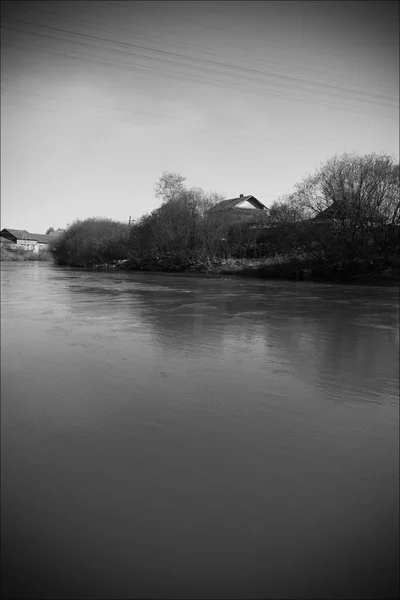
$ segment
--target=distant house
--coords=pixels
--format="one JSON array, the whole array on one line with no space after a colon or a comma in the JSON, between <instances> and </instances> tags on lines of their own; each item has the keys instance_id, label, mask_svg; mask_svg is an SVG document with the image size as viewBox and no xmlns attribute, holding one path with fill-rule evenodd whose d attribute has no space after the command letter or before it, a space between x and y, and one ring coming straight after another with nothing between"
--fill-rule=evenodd
<instances>
[{"instance_id":1,"label":"distant house","mask_svg":"<svg viewBox=\"0 0 400 600\"><path fill-rule=\"evenodd\" d=\"M267 207L255 197L251 195L245 196L241 193L240 196L236 198L224 200L217 204L209 210L209 215L214 217L223 219L224 221L235 222L253 221L265 218L268 212Z\"/></svg>"},{"instance_id":2,"label":"distant house","mask_svg":"<svg viewBox=\"0 0 400 600\"><path fill-rule=\"evenodd\" d=\"M381 214L377 222L377 216L368 211L368 207L355 207L334 201L333 203L310 220L317 225L327 225L349 223L357 221L361 222L365 225L372 227L379 226L382 224L390 224L390 218L386 222L383 215ZM356 226L360 224L359 222Z\"/></svg>"},{"instance_id":3,"label":"distant house","mask_svg":"<svg viewBox=\"0 0 400 600\"><path fill-rule=\"evenodd\" d=\"M0 244L2 247L6 247L10 249L21 248L32 251L37 252L44 249L48 249L50 242L57 236L53 235L48 235L31 233L26 230L8 229L3 229L0 233Z\"/></svg>"},{"instance_id":4,"label":"distant house","mask_svg":"<svg viewBox=\"0 0 400 600\"><path fill-rule=\"evenodd\" d=\"M341 209L337 202L333 202L330 206L323 210L310 220L316 223L321 224L328 224L333 222L331 221L336 221L343 216L343 209Z\"/></svg>"}]
</instances>

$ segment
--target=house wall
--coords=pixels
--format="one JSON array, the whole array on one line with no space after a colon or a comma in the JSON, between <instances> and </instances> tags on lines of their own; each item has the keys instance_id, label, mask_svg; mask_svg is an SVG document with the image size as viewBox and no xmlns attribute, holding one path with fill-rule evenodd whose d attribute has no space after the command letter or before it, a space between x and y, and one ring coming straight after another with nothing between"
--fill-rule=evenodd
<instances>
[{"instance_id":1,"label":"house wall","mask_svg":"<svg viewBox=\"0 0 400 600\"><path fill-rule=\"evenodd\" d=\"M39 243L34 240L22 240L18 239L17 242L17 246L21 248L22 249L29 250L37 252L38 250L38 244Z\"/></svg>"},{"instance_id":2,"label":"house wall","mask_svg":"<svg viewBox=\"0 0 400 600\"><path fill-rule=\"evenodd\" d=\"M255 226L263 228L268 221L268 212L264 210L239 209L235 208L227 210L215 212L210 215L211 219L221 224L222 228L223 226L227 227L238 224L243 224L248 223L250 227Z\"/></svg>"},{"instance_id":3,"label":"house wall","mask_svg":"<svg viewBox=\"0 0 400 600\"><path fill-rule=\"evenodd\" d=\"M230 211L232 214L232 220L240 222L253 221L261 221L266 220L267 215L267 211L262 210L258 209L250 209L246 208L238 209L235 208Z\"/></svg>"},{"instance_id":4,"label":"house wall","mask_svg":"<svg viewBox=\"0 0 400 600\"><path fill-rule=\"evenodd\" d=\"M15 243L14 241L9 239L5 237L0 237L0 245L4 247L6 247L15 245Z\"/></svg>"}]
</instances>

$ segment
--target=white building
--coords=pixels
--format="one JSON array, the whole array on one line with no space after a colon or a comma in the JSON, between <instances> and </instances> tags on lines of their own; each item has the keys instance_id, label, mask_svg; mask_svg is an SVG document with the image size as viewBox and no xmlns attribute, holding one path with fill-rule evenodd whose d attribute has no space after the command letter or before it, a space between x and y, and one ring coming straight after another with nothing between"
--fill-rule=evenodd
<instances>
[{"instance_id":1,"label":"white building","mask_svg":"<svg viewBox=\"0 0 400 600\"><path fill-rule=\"evenodd\" d=\"M30 251L37 252L41 250L48 249L50 242L59 234L55 231L48 235L31 233L25 230L7 229L3 229L0 233L0 242L1 246L11 250L18 248L22 248Z\"/></svg>"}]
</instances>

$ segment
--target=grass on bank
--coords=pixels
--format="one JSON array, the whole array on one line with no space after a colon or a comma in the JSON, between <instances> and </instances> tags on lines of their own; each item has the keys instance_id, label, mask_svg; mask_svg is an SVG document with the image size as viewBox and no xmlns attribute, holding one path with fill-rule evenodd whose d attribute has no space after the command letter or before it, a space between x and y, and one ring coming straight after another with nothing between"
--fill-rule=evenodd
<instances>
[{"instance_id":1,"label":"grass on bank","mask_svg":"<svg viewBox=\"0 0 400 600\"><path fill-rule=\"evenodd\" d=\"M52 256L48 250L41 250L37 253L33 251L27 250L20 248L16 248L12 250L7 249L2 247L0 250L0 261L27 261L34 262L41 261L41 262L53 260Z\"/></svg>"},{"instance_id":2,"label":"grass on bank","mask_svg":"<svg viewBox=\"0 0 400 600\"><path fill-rule=\"evenodd\" d=\"M400 261L393 260L390 265L383 262L374 264L370 260L358 259L343 265L337 265L329 268L325 265L316 263L316 261L305 256L278 255L259 259L225 259L216 261L209 267L208 271L223 274L235 274L243 276L271 279L281 279L303 281L328 281L337 282L370 283L379 282L397 285L400 281Z\"/></svg>"},{"instance_id":3,"label":"grass on bank","mask_svg":"<svg viewBox=\"0 0 400 600\"><path fill-rule=\"evenodd\" d=\"M120 269L149 272L166 272L195 274L214 277L220 277L226 275L234 275L244 277L253 277L263 279L271 279L301 281L317 281L336 282L372 285L400 285L400 261L392 260L390 266L383 261L375 263L365 259L358 259L343 265L336 265L332 267L323 264L319 264L312 258L302 255L281 254L273 256L254 259L238 258L212 258L179 265L156 261L146 261L127 259L96 266L98 268L108 270Z\"/></svg>"}]
</instances>

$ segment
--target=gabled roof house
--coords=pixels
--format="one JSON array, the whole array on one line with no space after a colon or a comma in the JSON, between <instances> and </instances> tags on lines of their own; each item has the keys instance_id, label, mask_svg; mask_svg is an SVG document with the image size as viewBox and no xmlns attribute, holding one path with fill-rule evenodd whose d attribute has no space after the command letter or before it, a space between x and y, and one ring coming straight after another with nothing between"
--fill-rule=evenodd
<instances>
[{"instance_id":1,"label":"gabled roof house","mask_svg":"<svg viewBox=\"0 0 400 600\"><path fill-rule=\"evenodd\" d=\"M12 229L8 228L0 231L0 244L10 247L14 245L22 247L26 249L38 251L47 248L50 243L56 237L53 235L48 235L31 233L26 230Z\"/></svg>"},{"instance_id":2,"label":"gabled roof house","mask_svg":"<svg viewBox=\"0 0 400 600\"><path fill-rule=\"evenodd\" d=\"M222 218L231 221L240 221L253 220L265 217L268 212L267 207L253 195L246 195L241 194L238 197L221 201L209 210L209 214L213 216Z\"/></svg>"}]
</instances>

